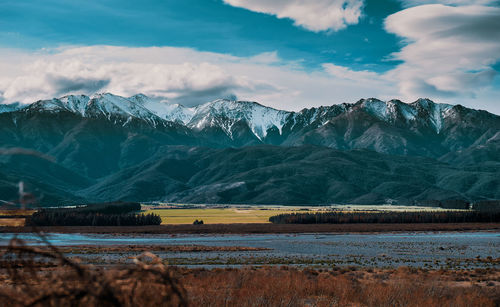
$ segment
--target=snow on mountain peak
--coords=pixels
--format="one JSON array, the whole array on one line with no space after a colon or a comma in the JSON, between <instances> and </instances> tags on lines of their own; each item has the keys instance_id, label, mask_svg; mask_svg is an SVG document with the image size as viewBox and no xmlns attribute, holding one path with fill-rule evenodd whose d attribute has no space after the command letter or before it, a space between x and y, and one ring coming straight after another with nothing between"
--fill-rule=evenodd
<instances>
[{"instance_id":1,"label":"snow on mountain peak","mask_svg":"<svg viewBox=\"0 0 500 307\"><path fill-rule=\"evenodd\" d=\"M85 117L85 112L87 105L90 100L91 99L87 96L83 95L70 95L59 98L59 100L65 105L66 109L72 112L80 114Z\"/></svg>"},{"instance_id":2,"label":"snow on mountain peak","mask_svg":"<svg viewBox=\"0 0 500 307\"><path fill-rule=\"evenodd\" d=\"M188 108L183 106L179 104L172 104L156 98L150 98L143 94L139 94L130 97L127 99L137 103L157 116L165 120L175 122L179 122L183 124L187 124L191 118L193 113L193 108Z\"/></svg>"},{"instance_id":3,"label":"snow on mountain peak","mask_svg":"<svg viewBox=\"0 0 500 307\"><path fill-rule=\"evenodd\" d=\"M270 107L263 106L256 102L246 101L238 101L223 99L220 99L195 107L193 116L189 122L188 126L200 129L209 126L220 126L227 134L231 136L231 129L236 122L241 121L246 121L255 136L262 140L267 134L268 129L275 127L281 132L286 119L290 112L277 110Z\"/></svg>"},{"instance_id":4,"label":"snow on mountain peak","mask_svg":"<svg viewBox=\"0 0 500 307\"><path fill-rule=\"evenodd\" d=\"M421 98L410 104L404 103L398 100L390 100L386 102L373 98L361 100L358 102L367 112L384 121L394 121L400 115L407 121L424 120L428 119L430 123L435 129L438 134L442 130L443 120L446 117L448 112L453 106L448 104L438 104L429 99Z\"/></svg>"},{"instance_id":5,"label":"snow on mountain peak","mask_svg":"<svg viewBox=\"0 0 500 307\"><path fill-rule=\"evenodd\" d=\"M383 120L387 120L389 116L389 112L387 103L383 101L373 98L368 98L370 99L362 100L361 105L363 108L373 115Z\"/></svg>"},{"instance_id":6,"label":"snow on mountain peak","mask_svg":"<svg viewBox=\"0 0 500 307\"><path fill-rule=\"evenodd\" d=\"M33 104L34 109L53 112L66 111L85 117L105 116L110 121L112 117L119 116L127 120L138 118L156 125L159 120L163 120L181 123L195 129L202 129L208 126L217 126L222 128L230 137L233 125L240 121L245 121L256 136L260 139L266 138L268 129L275 126L280 133L287 117L290 112L278 110L261 105L255 102L220 99L193 107L185 107L179 104L171 104L164 101L141 94L134 95L128 98L107 93L97 93L91 96L79 95L70 95L59 98L39 101Z\"/></svg>"},{"instance_id":7,"label":"snow on mountain peak","mask_svg":"<svg viewBox=\"0 0 500 307\"><path fill-rule=\"evenodd\" d=\"M435 103L429 99L421 99L409 104L396 100L383 101L375 98L363 99L353 104L345 104L307 109L297 112L284 111L261 105L257 102L220 99L209 102L193 107L186 107L179 104L172 104L159 98L139 94L129 97L123 97L107 93L99 93L91 96L79 95L72 95L46 100L41 100L27 106L17 104L13 105L0 104L0 113L11 112L18 110L58 112L64 111L73 113L85 117L97 117L102 116L117 123L127 124L131 119L138 119L149 123L156 127L158 123L175 122L196 130L201 130L207 127L214 127L222 129L232 139L233 128L237 123L244 122L258 139L263 140L267 136L269 129L275 127L281 135L283 127L287 122L292 121L290 129L307 125L321 126L329 122L334 118L347 112L364 111L384 122L391 123L413 123L430 127L438 133L442 132L444 120L454 114L452 105Z\"/></svg>"},{"instance_id":8,"label":"snow on mountain peak","mask_svg":"<svg viewBox=\"0 0 500 307\"><path fill-rule=\"evenodd\" d=\"M416 112L411 106L400 101L395 99L391 100L385 102L374 98L369 98L371 99L362 100L361 106L369 113L384 121L394 121L400 115L407 121L415 120Z\"/></svg>"},{"instance_id":9,"label":"snow on mountain peak","mask_svg":"<svg viewBox=\"0 0 500 307\"><path fill-rule=\"evenodd\" d=\"M156 125L156 114L155 114L140 104L135 101L130 100L126 98L108 93L98 94L92 96L86 107L86 113L92 110L93 113L100 113L108 118L117 115L124 117L137 118L151 122Z\"/></svg>"},{"instance_id":10,"label":"snow on mountain peak","mask_svg":"<svg viewBox=\"0 0 500 307\"><path fill-rule=\"evenodd\" d=\"M429 99L425 98L419 98L418 100L410 104L420 115L421 117L429 119L430 123L435 129L438 134L441 132L444 118L447 118L448 112L454 106L447 104L440 104L436 103Z\"/></svg>"}]
</instances>

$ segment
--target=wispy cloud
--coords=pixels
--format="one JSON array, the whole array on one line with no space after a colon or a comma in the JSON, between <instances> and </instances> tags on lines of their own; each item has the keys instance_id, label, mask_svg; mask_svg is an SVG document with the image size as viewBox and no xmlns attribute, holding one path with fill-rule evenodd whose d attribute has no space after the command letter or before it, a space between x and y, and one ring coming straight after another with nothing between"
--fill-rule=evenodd
<instances>
[{"instance_id":1,"label":"wispy cloud","mask_svg":"<svg viewBox=\"0 0 500 307\"><path fill-rule=\"evenodd\" d=\"M386 20L385 26L388 31L404 38L406 44L401 50L392 56L404 62L389 73L394 80L398 80L400 90L404 96L412 96L426 94L435 97L465 95L473 98L482 88L490 86L494 77L497 73L492 66L500 60L500 8L481 6L461 6L455 7L436 4L437 5L425 5L409 8L389 16Z\"/></svg>"},{"instance_id":2,"label":"wispy cloud","mask_svg":"<svg viewBox=\"0 0 500 307\"><path fill-rule=\"evenodd\" d=\"M396 57L404 61L400 66L385 73L379 73L368 70L358 70L331 63L324 63L320 69L311 71L301 66L300 61L285 61L275 52L269 52L249 57L239 57L219 53L203 52L188 48L162 47L148 47L142 48L106 46L70 47L51 50L40 50L35 52L0 49L0 101L6 103L18 101L28 103L41 99L47 99L68 94L92 94L96 92L111 92L125 97L140 93L159 98L167 103L179 103L190 106L225 97L236 97L243 100L253 100L280 109L294 110L344 102L352 102L364 97L377 97L383 99L398 98L408 102L423 96L433 98L465 92L469 95L477 93L478 97L487 97L490 101L470 99L464 96L440 101L485 108L500 113L500 108L493 99L499 92L489 92L484 96L479 88L487 86L492 78L488 74L491 70L490 66L496 55L491 52L489 61L483 56L484 62L478 62L481 56L460 45L454 45L443 54L444 50L426 49L430 46L420 46L420 31L427 32L426 28L418 22L410 25L403 23L397 24L408 28L400 30L407 34L407 39L413 39ZM473 50L486 50L482 44L477 47ZM472 61L469 65L461 56ZM419 48L412 50L415 43ZM444 54L448 54L452 58L448 59ZM499 45L492 41L491 46Z\"/></svg>"},{"instance_id":3,"label":"wispy cloud","mask_svg":"<svg viewBox=\"0 0 500 307\"><path fill-rule=\"evenodd\" d=\"M498 0L400 0L404 7L409 7L422 5L429 4L440 4L457 6L470 5L488 5L496 3L498 3Z\"/></svg>"},{"instance_id":4,"label":"wispy cloud","mask_svg":"<svg viewBox=\"0 0 500 307\"><path fill-rule=\"evenodd\" d=\"M4 100L13 101L29 102L41 97L45 98L72 93L91 93L101 91L107 91L124 95L132 95L140 92L144 92L152 96L157 96L172 100L181 100L185 102L191 99L198 102L196 98L203 99L214 99L229 94L234 90L240 88L250 88L258 86L258 81L253 82L227 73L224 69L217 65L209 63L196 56L203 55L189 49L175 48L133 48L100 46L96 47L69 48L53 53L31 55L31 61L25 61L15 64L22 68L21 73L1 82ZM187 60L191 55L199 60ZM235 60L229 57L225 61ZM206 59L211 57L205 54Z\"/></svg>"},{"instance_id":5,"label":"wispy cloud","mask_svg":"<svg viewBox=\"0 0 500 307\"><path fill-rule=\"evenodd\" d=\"M306 0L224 0L224 2L233 6L247 9L256 12L274 15L280 18L287 18L292 19L297 26L301 26L314 32L330 30L337 31L346 28L348 25L357 24L362 14L363 0L316 0L314 1Z\"/></svg>"},{"instance_id":6,"label":"wispy cloud","mask_svg":"<svg viewBox=\"0 0 500 307\"><path fill-rule=\"evenodd\" d=\"M90 47L75 47L29 53L18 51L0 50L3 60L0 65L3 71L0 81L0 96L6 102L18 101L28 103L41 99L46 99L67 94L91 94L95 92L110 92L120 95L129 96L140 93L161 98L169 102L194 105L218 98L235 96L240 99L253 100L278 108L296 110L306 107L317 106L356 100L364 96L388 97L393 88L385 81L373 82L377 74L368 72L356 72L345 67L326 63L322 70L310 72L303 69L298 62L288 62L281 59L275 51L250 57L237 57L218 53L202 52L187 48L161 47L138 48L103 46Z\"/></svg>"}]
</instances>

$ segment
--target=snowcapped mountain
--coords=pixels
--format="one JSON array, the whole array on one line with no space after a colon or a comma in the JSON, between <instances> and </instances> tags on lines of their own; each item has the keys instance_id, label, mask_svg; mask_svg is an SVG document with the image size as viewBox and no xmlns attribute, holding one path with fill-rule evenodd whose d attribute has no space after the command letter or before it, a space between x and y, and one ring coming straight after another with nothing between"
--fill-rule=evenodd
<instances>
[{"instance_id":1,"label":"snowcapped mountain","mask_svg":"<svg viewBox=\"0 0 500 307\"><path fill-rule=\"evenodd\" d=\"M427 99L423 99L421 98L410 104L405 103L399 100L390 100L386 102L373 98L368 99L363 99L357 102L354 106L358 106L379 119L386 122L394 123L399 121L408 123L420 121L421 122L428 122L438 134L441 129L443 120L447 116L447 112L454 106L447 104L439 104Z\"/></svg>"},{"instance_id":2,"label":"snowcapped mountain","mask_svg":"<svg viewBox=\"0 0 500 307\"><path fill-rule=\"evenodd\" d=\"M263 106L255 102L243 101L233 101L222 99L204 104L191 109L186 109L191 112L192 116L187 123L189 127L200 130L207 127L221 127L228 136L232 137L232 128L237 122L242 121L247 123L254 135L261 140L267 136L267 131L273 127L277 128L280 134L290 112L281 111L268 107Z\"/></svg>"},{"instance_id":3,"label":"snowcapped mountain","mask_svg":"<svg viewBox=\"0 0 500 307\"><path fill-rule=\"evenodd\" d=\"M0 147L26 149L43 155L0 154L0 189L15 197L18 188L12 182L24 181L42 190L47 205L57 202L79 199L98 201L113 199L148 200L165 200L183 202L213 202L270 203L278 199L284 203L384 203L387 198L405 201L447 199L499 199L498 176L500 168L500 116L456 105L439 104L423 98L409 104L396 100L383 101L372 98L350 103L306 109L296 112L281 111L249 101L215 100L192 108L171 104L140 94L128 98L107 94L97 94L92 96L74 95L39 101L29 105L0 105Z\"/></svg>"},{"instance_id":4,"label":"snowcapped mountain","mask_svg":"<svg viewBox=\"0 0 500 307\"><path fill-rule=\"evenodd\" d=\"M150 111L165 120L184 124L189 127L196 130L200 130L211 127L220 127L228 136L232 136L232 128L237 122L242 121L246 122L249 126L254 134L260 139L264 138L267 134L268 129L275 127L280 131L290 113L286 111L281 111L261 105L255 102L243 101L233 101L225 99L220 99L193 107L189 108L178 104L170 104L146 97L145 95L139 94L127 99L137 102Z\"/></svg>"},{"instance_id":5,"label":"snowcapped mountain","mask_svg":"<svg viewBox=\"0 0 500 307\"><path fill-rule=\"evenodd\" d=\"M148 109L141 104L139 99L127 98L107 93L103 94L96 94L91 97L83 95L70 95L59 98L55 98L50 100L41 100L34 103L25 108L24 111L29 112L51 112L55 113L62 112L68 112L85 117L92 118L103 117L116 123L126 124L133 119L138 119L149 123L154 126L164 121L152 111Z\"/></svg>"},{"instance_id":6,"label":"snowcapped mountain","mask_svg":"<svg viewBox=\"0 0 500 307\"><path fill-rule=\"evenodd\" d=\"M140 94L129 97L125 97L104 93L91 96L79 95L71 95L49 100L41 100L27 106L16 105L0 105L0 113L17 114L73 114L80 118L101 119L122 126L129 126L133 123L141 123L154 129L161 126L181 130L180 134L188 136L203 145L228 146L236 147L256 144L293 145L312 144L341 149L363 148L391 154L438 156L452 150L460 150L490 137L500 130L499 117L484 111L468 109L459 105L439 104L427 99L421 99L409 104L396 100L382 101L374 98L362 99L355 103L350 103L306 109L296 112L283 111L264 106L256 102L220 99L190 108L177 104L172 104Z\"/></svg>"},{"instance_id":7,"label":"snowcapped mountain","mask_svg":"<svg viewBox=\"0 0 500 307\"><path fill-rule=\"evenodd\" d=\"M49 100L40 100L26 107L26 112L69 112L84 117L94 118L100 116L126 125L132 119L138 119L156 125L163 121L168 121L182 124L192 129L199 130L210 127L217 127L222 129L228 136L232 136L231 128L238 122L243 121L248 124L251 130L257 138L262 139L266 137L268 129L275 127L280 131L291 112L277 110L259 104L255 102L241 101L233 101L221 99L190 108L177 104L169 104L153 98L149 98L141 93L127 98L107 93L90 96L80 95L71 95ZM10 112L18 110L8 105L0 105L3 107L0 112Z\"/></svg>"},{"instance_id":8,"label":"snowcapped mountain","mask_svg":"<svg viewBox=\"0 0 500 307\"><path fill-rule=\"evenodd\" d=\"M352 112L360 109L382 121L389 122L403 121L410 122L419 120L428 122L438 133L442 129L443 121L449 114L453 106L448 104L437 104L428 99L420 99L410 104L404 103L398 100L383 101L373 98L361 100L353 104L343 104L307 109L297 112L278 110L261 105L256 102L221 99L190 108L177 104L171 104L139 94L127 98L107 93L90 96L80 95L71 95L49 100L40 100L28 106L24 106L17 103L9 105L0 104L0 113L13 112L25 107L26 111L69 112L85 117L92 117L103 116L108 119L120 117L125 120L133 118L145 121L155 125L163 120L181 123L191 128L200 130L207 127L219 127L230 136L232 126L239 121L243 121L247 123L254 134L261 140L265 138L269 129L275 127L281 135L283 128L289 121L293 121L292 127L299 124L320 126L326 124L333 118L345 113Z\"/></svg>"}]
</instances>

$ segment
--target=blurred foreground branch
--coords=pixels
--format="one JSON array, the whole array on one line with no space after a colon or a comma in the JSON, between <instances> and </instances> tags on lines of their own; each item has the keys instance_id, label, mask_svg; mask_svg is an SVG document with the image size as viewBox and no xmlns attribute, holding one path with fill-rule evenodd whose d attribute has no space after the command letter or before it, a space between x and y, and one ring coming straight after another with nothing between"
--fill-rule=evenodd
<instances>
[{"instance_id":1,"label":"blurred foreground branch","mask_svg":"<svg viewBox=\"0 0 500 307\"><path fill-rule=\"evenodd\" d=\"M158 257L151 253L147 252L134 259L135 265L118 270L100 268L89 265L83 265L78 262L68 258L49 242L43 234L37 233L44 244L40 247L28 246L25 242L14 237L8 245L0 254L0 273L5 284L0 288L0 305L5 306L187 306L185 291L171 271Z\"/></svg>"}]
</instances>

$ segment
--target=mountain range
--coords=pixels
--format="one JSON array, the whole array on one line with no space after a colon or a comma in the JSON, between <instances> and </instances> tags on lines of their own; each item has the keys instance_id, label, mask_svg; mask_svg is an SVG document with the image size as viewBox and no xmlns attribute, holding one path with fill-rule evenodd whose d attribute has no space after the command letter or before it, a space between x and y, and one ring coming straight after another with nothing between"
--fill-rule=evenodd
<instances>
[{"instance_id":1,"label":"mountain range","mask_svg":"<svg viewBox=\"0 0 500 307\"><path fill-rule=\"evenodd\" d=\"M167 103L140 94L130 97L122 97L106 93L91 96L77 95L38 101L28 105L16 104L0 104L0 200L13 201L17 196L17 183L22 180L37 196L41 205L55 205L79 202L117 200L217 203L315 204L338 203L415 203L433 200L458 199L474 200L500 199L500 116L483 111L466 108L460 105L439 104L425 98L408 104L397 100L383 101L372 98L350 103L306 109L296 112L278 110L248 101L217 100L191 108Z\"/></svg>"}]
</instances>

